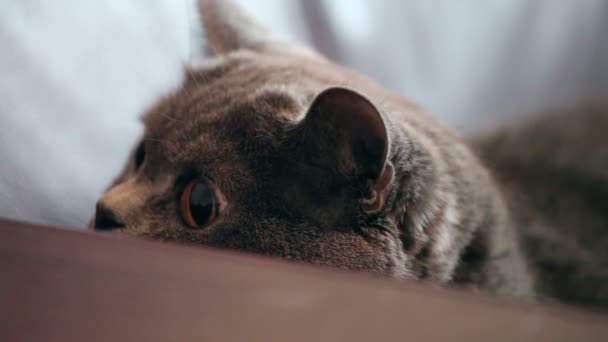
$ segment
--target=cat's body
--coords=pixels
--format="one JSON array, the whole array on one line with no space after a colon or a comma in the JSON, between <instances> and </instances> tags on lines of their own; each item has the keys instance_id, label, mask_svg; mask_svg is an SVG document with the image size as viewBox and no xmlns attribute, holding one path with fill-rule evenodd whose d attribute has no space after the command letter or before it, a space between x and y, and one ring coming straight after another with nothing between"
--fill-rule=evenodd
<instances>
[{"instance_id":1,"label":"cat's body","mask_svg":"<svg viewBox=\"0 0 608 342\"><path fill-rule=\"evenodd\" d=\"M551 216L547 209L531 210L538 201L523 204L525 213L517 196L527 197L525 181L510 178L513 174L501 161L509 162L509 146L504 153L493 153L507 143L494 136L479 140L474 150L496 169L496 177L491 175L461 138L408 101L302 47L281 42L226 2L201 1L202 17L215 58L190 66L183 88L159 102L145 117L146 136L120 177L99 202L94 226L98 229L118 229L131 234L265 254L324 265L389 274L398 278L422 279L441 284L454 283L506 295L531 298L546 295L588 304L591 300L574 296L547 285L545 253L529 253L543 236L565 238L544 219ZM599 232L606 226L600 209L594 212L594 228ZM599 272L593 290L607 284ZM533 236L530 226L547 231Z\"/></svg>"},{"instance_id":2,"label":"cat's body","mask_svg":"<svg viewBox=\"0 0 608 342\"><path fill-rule=\"evenodd\" d=\"M501 185L501 191L510 206L510 215L515 220L523 250L534 270L539 293L565 301L582 304L608 306L608 134L608 106L586 105L574 110L544 115L524 123L503 128L472 141L472 146Z\"/></svg>"}]
</instances>

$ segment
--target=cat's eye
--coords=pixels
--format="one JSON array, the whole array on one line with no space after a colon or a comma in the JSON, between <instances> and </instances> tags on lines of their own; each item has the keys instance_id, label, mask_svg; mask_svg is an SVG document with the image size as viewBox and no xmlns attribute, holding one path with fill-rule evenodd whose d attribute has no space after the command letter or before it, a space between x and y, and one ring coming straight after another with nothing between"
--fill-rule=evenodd
<instances>
[{"instance_id":1,"label":"cat's eye","mask_svg":"<svg viewBox=\"0 0 608 342\"><path fill-rule=\"evenodd\" d=\"M135 171L139 170L145 159L145 146L143 140L138 146L134 154L134 165Z\"/></svg>"},{"instance_id":2,"label":"cat's eye","mask_svg":"<svg viewBox=\"0 0 608 342\"><path fill-rule=\"evenodd\" d=\"M193 180L189 183L181 194L180 207L181 215L184 220L191 228L200 229L205 227L217 219L223 206L223 200L220 193L216 191L215 186L208 180L203 178Z\"/></svg>"}]
</instances>

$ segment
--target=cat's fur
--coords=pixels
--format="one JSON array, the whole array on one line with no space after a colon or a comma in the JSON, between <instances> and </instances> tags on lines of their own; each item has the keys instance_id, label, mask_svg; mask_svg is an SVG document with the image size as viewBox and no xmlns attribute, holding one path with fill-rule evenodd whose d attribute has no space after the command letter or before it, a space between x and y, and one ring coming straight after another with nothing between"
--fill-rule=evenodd
<instances>
[{"instance_id":1,"label":"cat's fur","mask_svg":"<svg viewBox=\"0 0 608 342\"><path fill-rule=\"evenodd\" d=\"M110 215L129 234L258 253L353 270L364 270L444 284L453 283L506 295L532 298L545 295L582 304L608 304L606 271L602 263L606 259L606 203L608 187L608 154L589 156L590 147L578 142L576 133L564 137L559 125L547 126L544 121L525 128L506 130L477 140L472 150L460 137L407 100L331 62L305 47L281 41L236 8L230 1L200 1L200 12L214 58L197 62L188 68L183 88L161 100L144 118L146 134L124 171L98 203L98 216ZM187 227L178 211L179 197L189 179L206 176L224 193L228 205L218 221L198 231ZM597 131L597 143L608 147L608 142L594 124L585 128L577 116L570 120L582 136ZM598 111L593 114L607 128L606 116ZM484 167L473 150L489 165L492 173ZM137 157L144 162L137 171L134 165ZM555 146L568 146L561 152Z\"/></svg>"},{"instance_id":2,"label":"cat's fur","mask_svg":"<svg viewBox=\"0 0 608 342\"><path fill-rule=\"evenodd\" d=\"M471 145L490 169L494 177L501 185L501 192L509 204L510 216L515 220L522 246L530 263L534 268L537 281L537 290L543 295L574 303L608 307L608 134L608 106L596 104L581 106L575 110L551 113L522 124L515 125L474 140Z\"/></svg>"}]
</instances>

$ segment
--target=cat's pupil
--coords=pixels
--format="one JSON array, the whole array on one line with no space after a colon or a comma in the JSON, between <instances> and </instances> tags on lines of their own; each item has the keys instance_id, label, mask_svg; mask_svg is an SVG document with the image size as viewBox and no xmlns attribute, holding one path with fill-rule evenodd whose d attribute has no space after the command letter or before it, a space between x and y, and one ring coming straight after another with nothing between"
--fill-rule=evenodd
<instances>
[{"instance_id":1,"label":"cat's pupil","mask_svg":"<svg viewBox=\"0 0 608 342\"><path fill-rule=\"evenodd\" d=\"M190 208L192 217L197 224L200 225L206 224L212 217L215 204L215 200L214 193L210 187L206 182L198 182L192 189L190 200Z\"/></svg>"},{"instance_id":2,"label":"cat's pupil","mask_svg":"<svg viewBox=\"0 0 608 342\"><path fill-rule=\"evenodd\" d=\"M135 166L135 170L139 169L143 163L145 159L145 149L144 144L142 141L137 148L135 153L134 160Z\"/></svg>"}]
</instances>

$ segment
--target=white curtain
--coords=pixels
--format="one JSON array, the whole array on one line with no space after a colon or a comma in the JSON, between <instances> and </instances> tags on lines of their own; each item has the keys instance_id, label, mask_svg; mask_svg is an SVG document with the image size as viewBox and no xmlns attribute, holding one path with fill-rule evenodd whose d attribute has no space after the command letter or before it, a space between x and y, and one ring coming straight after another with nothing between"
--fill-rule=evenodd
<instances>
[{"instance_id":1,"label":"white curtain","mask_svg":"<svg viewBox=\"0 0 608 342\"><path fill-rule=\"evenodd\" d=\"M71 0L5 0L1 2L0 21L0 217L81 227L93 211L95 200L119 169L131 145L142 131L137 118L156 97L179 86L182 66L198 46L192 0L110 0L102 2ZM603 0L383 0L240 0L243 6L272 28L286 36L313 45L334 60L343 63L414 100L457 129L470 132L540 111L575 104L586 99L608 97L608 2Z\"/></svg>"}]
</instances>

